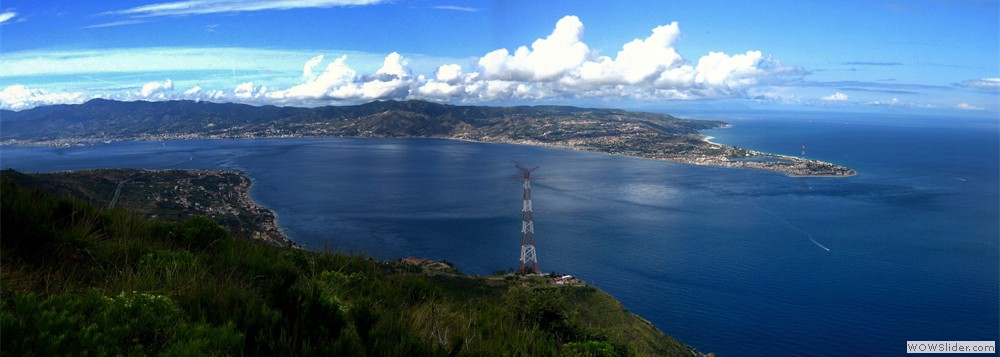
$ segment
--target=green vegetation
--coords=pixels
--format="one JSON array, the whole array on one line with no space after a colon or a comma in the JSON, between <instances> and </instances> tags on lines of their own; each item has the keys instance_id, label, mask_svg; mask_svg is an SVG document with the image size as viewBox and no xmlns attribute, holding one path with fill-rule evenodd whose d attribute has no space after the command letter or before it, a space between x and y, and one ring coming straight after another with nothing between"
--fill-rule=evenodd
<instances>
[{"instance_id":1,"label":"green vegetation","mask_svg":"<svg viewBox=\"0 0 1000 357\"><path fill-rule=\"evenodd\" d=\"M438 271L402 262L385 262L359 256L281 248L238 238L208 218L194 217L178 222L146 220L123 209L102 210L81 201L56 197L37 189L23 189L4 177L0 186L0 231L2 235L0 281L0 337L3 355L317 355L384 356L485 356L490 355L561 356L693 355L698 353L656 330L652 325L624 310L616 300L590 286L558 286L541 276L474 277Z\"/></svg>"},{"instance_id":2,"label":"green vegetation","mask_svg":"<svg viewBox=\"0 0 1000 357\"><path fill-rule=\"evenodd\" d=\"M100 207L121 207L145 218L173 221L179 221L195 216L206 216L228 229L238 237L263 240L273 245L290 247L294 244L278 229L273 212L259 206L249 197L250 179L237 171L213 170L167 170L103 169L27 174L8 169L1 174L21 188L38 188L49 193L77 198Z\"/></svg>"}]
</instances>

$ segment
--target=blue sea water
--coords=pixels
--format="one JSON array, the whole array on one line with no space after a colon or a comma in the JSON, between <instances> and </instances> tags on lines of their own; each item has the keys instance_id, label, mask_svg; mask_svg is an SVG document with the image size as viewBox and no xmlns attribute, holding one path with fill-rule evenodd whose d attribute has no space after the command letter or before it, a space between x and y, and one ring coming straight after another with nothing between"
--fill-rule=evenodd
<instances>
[{"instance_id":1,"label":"blue sea water","mask_svg":"<svg viewBox=\"0 0 1000 357\"><path fill-rule=\"evenodd\" d=\"M351 139L329 138L129 142L79 148L1 148L0 165L28 172L108 167L180 168L220 168L244 170L256 181L251 194L260 203L278 212L281 227L296 241L314 250L327 246L388 259L413 256L453 261L463 272L481 274L516 266L519 255L521 191L514 163L540 167L533 188L538 255L541 269L575 275L615 295L626 307L688 345L723 356L779 356L904 355L906 340L998 340L1000 325L1000 137L996 120L827 114L731 113L718 116L735 126L706 132L717 142L797 156L805 142L808 156L857 168L859 175L851 178L794 178L763 171L706 167L540 147L424 139Z\"/></svg>"}]
</instances>

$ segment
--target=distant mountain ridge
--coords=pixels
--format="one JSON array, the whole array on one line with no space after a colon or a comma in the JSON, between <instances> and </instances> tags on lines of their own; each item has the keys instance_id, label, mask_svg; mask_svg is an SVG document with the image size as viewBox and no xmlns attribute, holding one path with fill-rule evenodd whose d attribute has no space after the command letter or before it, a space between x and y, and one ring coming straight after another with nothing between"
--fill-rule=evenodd
<instances>
[{"instance_id":1,"label":"distant mountain ridge","mask_svg":"<svg viewBox=\"0 0 1000 357\"><path fill-rule=\"evenodd\" d=\"M127 140L145 138L152 135L175 136L179 135L220 136L224 137L297 135L308 136L459 136L478 129L491 136L519 129L524 133L512 136L527 138L533 136L525 127L536 126L538 119L560 120L583 116L593 119L663 121L654 126L671 134L691 134L725 123L677 119L667 114L637 113L614 109L594 109L563 106L530 106L507 107L459 106L421 101L380 101L351 106L331 106L312 108L257 106L242 104L187 101L132 102L95 99L79 105L59 105L39 107L18 112L0 111L0 127L4 141L99 140Z\"/></svg>"},{"instance_id":2,"label":"distant mountain ridge","mask_svg":"<svg viewBox=\"0 0 1000 357\"><path fill-rule=\"evenodd\" d=\"M857 173L852 169L823 161L759 152L709 142L698 132L729 125L721 121L679 119L667 114L562 106L517 106L511 107L461 106L420 101L379 101L358 105L305 108L188 101L130 102L95 99L82 104L39 107L18 112L0 111L0 145L34 145L67 146L119 141L215 138L332 137L438 138L551 146L705 165L761 169L797 176L849 177Z\"/></svg>"}]
</instances>

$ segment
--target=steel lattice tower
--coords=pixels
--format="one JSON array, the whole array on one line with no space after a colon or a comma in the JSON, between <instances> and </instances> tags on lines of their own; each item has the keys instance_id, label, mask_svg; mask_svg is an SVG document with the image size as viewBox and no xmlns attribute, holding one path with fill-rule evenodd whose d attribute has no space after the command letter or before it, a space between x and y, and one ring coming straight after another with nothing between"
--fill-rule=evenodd
<instances>
[{"instance_id":1,"label":"steel lattice tower","mask_svg":"<svg viewBox=\"0 0 1000 357\"><path fill-rule=\"evenodd\" d=\"M539 273L535 245L535 238L533 224L533 214L531 194L530 176L531 172L537 169L537 166L530 169L517 165L515 166L522 171L523 177L523 196L522 219L521 244L521 253L519 267L519 272L524 273Z\"/></svg>"}]
</instances>

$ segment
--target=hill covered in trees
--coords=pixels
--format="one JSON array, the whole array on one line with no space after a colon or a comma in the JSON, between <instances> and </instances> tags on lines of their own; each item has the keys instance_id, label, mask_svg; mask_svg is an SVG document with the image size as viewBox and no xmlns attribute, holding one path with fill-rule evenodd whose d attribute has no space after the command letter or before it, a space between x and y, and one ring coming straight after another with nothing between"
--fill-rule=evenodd
<instances>
[{"instance_id":1,"label":"hill covered in trees","mask_svg":"<svg viewBox=\"0 0 1000 357\"><path fill-rule=\"evenodd\" d=\"M234 239L231 233L206 217L194 217L181 221L146 220L121 208L101 209L76 199L54 196L39 189L25 189L0 174L0 231L2 235L0 281L0 328L3 355L58 355L88 353L96 355L340 355L363 356L486 356L490 355L567 356L696 355L696 351L663 334L652 325L627 311L610 296L586 284L558 285L545 276L465 276L452 269L434 269L408 261L388 262L333 252L314 252L278 247L247 239Z\"/></svg>"}]
</instances>

